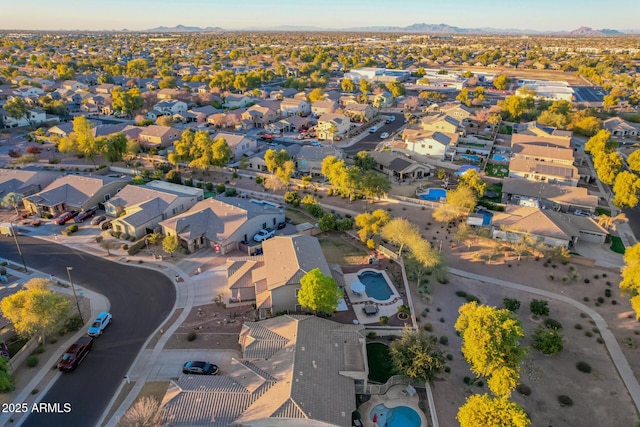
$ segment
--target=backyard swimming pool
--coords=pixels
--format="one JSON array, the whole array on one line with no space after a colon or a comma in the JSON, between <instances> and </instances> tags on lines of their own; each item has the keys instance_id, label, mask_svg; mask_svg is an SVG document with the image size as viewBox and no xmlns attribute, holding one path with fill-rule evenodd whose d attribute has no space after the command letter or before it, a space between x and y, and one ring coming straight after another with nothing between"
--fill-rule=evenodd
<instances>
[{"instance_id":1,"label":"backyard swimming pool","mask_svg":"<svg viewBox=\"0 0 640 427\"><path fill-rule=\"evenodd\" d=\"M446 194L447 194L445 189L437 188L429 188L425 193L417 194L417 197L424 200L435 201L437 201L441 199L446 198Z\"/></svg>"},{"instance_id":2,"label":"backyard swimming pool","mask_svg":"<svg viewBox=\"0 0 640 427\"><path fill-rule=\"evenodd\" d=\"M367 296L378 301L387 301L393 294L393 292L387 281L382 273L367 270L358 274L358 277L361 283L365 285Z\"/></svg>"},{"instance_id":3,"label":"backyard swimming pool","mask_svg":"<svg viewBox=\"0 0 640 427\"><path fill-rule=\"evenodd\" d=\"M375 422L378 426L397 427L421 427L422 423L419 414L412 408L405 406L400 406L392 408L388 408L383 404L377 404L372 410L370 414L370 419Z\"/></svg>"},{"instance_id":4,"label":"backyard swimming pool","mask_svg":"<svg viewBox=\"0 0 640 427\"><path fill-rule=\"evenodd\" d=\"M496 154L494 154L492 158L494 159L492 160L503 162L509 162L509 158L502 155Z\"/></svg>"},{"instance_id":5,"label":"backyard swimming pool","mask_svg":"<svg viewBox=\"0 0 640 427\"><path fill-rule=\"evenodd\" d=\"M458 156L462 159L468 160L472 162L479 163L480 159L481 158L477 155L460 154L462 155Z\"/></svg>"}]
</instances>

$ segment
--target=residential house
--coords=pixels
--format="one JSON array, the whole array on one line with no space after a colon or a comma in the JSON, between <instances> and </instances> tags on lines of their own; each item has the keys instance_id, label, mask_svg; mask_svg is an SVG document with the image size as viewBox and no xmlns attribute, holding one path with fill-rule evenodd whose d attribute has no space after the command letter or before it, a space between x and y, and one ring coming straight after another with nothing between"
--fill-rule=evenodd
<instances>
[{"instance_id":1,"label":"residential house","mask_svg":"<svg viewBox=\"0 0 640 427\"><path fill-rule=\"evenodd\" d=\"M250 123L254 127L262 128L276 121L279 116L277 112L269 107L257 105L252 105L254 106L249 107L246 111L242 113L242 119Z\"/></svg>"},{"instance_id":2,"label":"residential house","mask_svg":"<svg viewBox=\"0 0 640 427\"><path fill-rule=\"evenodd\" d=\"M356 385L366 385L368 372L365 332L363 325L342 324L314 316L293 316L285 315L258 322L245 322L240 333L241 359L233 358L223 375L211 376L184 375L172 380L161 404L162 425L225 427L283 427L294 426L321 427L348 427L352 425L352 414L356 409Z\"/></svg>"},{"instance_id":3,"label":"residential house","mask_svg":"<svg viewBox=\"0 0 640 427\"><path fill-rule=\"evenodd\" d=\"M632 138L634 139L638 137L640 127L621 118L617 117L613 117L606 120L602 122L603 129L609 131L614 138Z\"/></svg>"},{"instance_id":4,"label":"residential house","mask_svg":"<svg viewBox=\"0 0 640 427\"><path fill-rule=\"evenodd\" d=\"M248 96L244 95L228 95L225 99L223 105L224 108L232 109L241 108L247 107L255 101L254 99Z\"/></svg>"},{"instance_id":5,"label":"residential house","mask_svg":"<svg viewBox=\"0 0 640 427\"><path fill-rule=\"evenodd\" d=\"M368 99L370 104L377 108L386 108L392 105L394 99L391 93L385 90L384 92L376 94L369 95Z\"/></svg>"},{"instance_id":6,"label":"residential house","mask_svg":"<svg viewBox=\"0 0 640 427\"><path fill-rule=\"evenodd\" d=\"M448 103L440 106L440 111L448 116L452 117L457 120L461 125L471 120L471 118L474 114L473 110L460 103Z\"/></svg>"},{"instance_id":7,"label":"residential house","mask_svg":"<svg viewBox=\"0 0 640 427\"><path fill-rule=\"evenodd\" d=\"M212 136L215 141L220 138L224 139L231 150L233 154L232 158L235 160L239 160L242 155L247 154L251 152L255 152L257 148L257 141L242 134L234 134L226 132L219 132Z\"/></svg>"},{"instance_id":8,"label":"residential house","mask_svg":"<svg viewBox=\"0 0 640 427\"><path fill-rule=\"evenodd\" d=\"M138 137L138 142L143 146L149 148L154 148L167 147L171 146L174 142L180 138L182 132L179 130L172 127L156 125L151 125L143 128Z\"/></svg>"},{"instance_id":9,"label":"residential house","mask_svg":"<svg viewBox=\"0 0 640 427\"><path fill-rule=\"evenodd\" d=\"M356 104L348 104L343 108L344 114L348 116L352 121L357 122L367 122L374 118L376 114L376 110L371 106L367 104Z\"/></svg>"},{"instance_id":10,"label":"residential house","mask_svg":"<svg viewBox=\"0 0 640 427\"><path fill-rule=\"evenodd\" d=\"M427 115L422 118L420 122L420 128L425 131L440 132L455 134L463 133L464 129L459 121L453 117L443 113L439 113L434 115Z\"/></svg>"},{"instance_id":11,"label":"residential house","mask_svg":"<svg viewBox=\"0 0 640 427\"><path fill-rule=\"evenodd\" d=\"M241 109L236 109L238 110L234 110L222 113L216 113L208 117L207 121L209 124L219 128L234 127L240 131L245 125L243 122L242 115L245 110ZM251 122L246 124L247 128L248 127L252 126Z\"/></svg>"},{"instance_id":12,"label":"residential house","mask_svg":"<svg viewBox=\"0 0 640 427\"><path fill-rule=\"evenodd\" d=\"M27 110L27 116L23 117L19 119L16 119L7 115L5 110L0 108L0 123L3 123L5 128L23 127L26 126L39 125L48 121L51 119L53 121L59 122L59 118L57 116L53 116L58 119L57 120L52 117L47 115L44 110L38 109L31 109Z\"/></svg>"},{"instance_id":13,"label":"residential house","mask_svg":"<svg viewBox=\"0 0 640 427\"><path fill-rule=\"evenodd\" d=\"M198 202L204 199L204 193L202 189L175 184L162 181L152 181L142 186L138 185L129 185L124 188L115 196L104 203L105 213L112 218L112 227L115 232L125 233L136 238L140 238L147 234L152 233L158 225L162 221L187 211Z\"/></svg>"},{"instance_id":14,"label":"residential house","mask_svg":"<svg viewBox=\"0 0 640 427\"><path fill-rule=\"evenodd\" d=\"M586 242L603 244L608 234L606 230L600 226L590 217L580 216L549 210L543 210L531 207L507 205L504 212L494 212L492 223L492 237L498 239L514 242L519 240L522 235L527 234L539 242L553 247L560 246L569 248L574 247L579 240Z\"/></svg>"},{"instance_id":15,"label":"residential house","mask_svg":"<svg viewBox=\"0 0 640 427\"><path fill-rule=\"evenodd\" d=\"M75 91L84 90L88 89L88 85L75 80L67 80L62 82L61 86L63 89L75 92Z\"/></svg>"},{"instance_id":16,"label":"residential house","mask_svg":"<svg viewBox=\"0 0 640 427\"><path fill-rule=\"evenodd\" d=\"M169 100L167 101L163 101L158 103L154 105L153 110L158 111L162 113L166 116L172 116L176 114L182 113L187 111L187 105L185 102L178 100Z\"/></svg>"},{"instance_id":17,"label":"residential house","mask_svg":"<svg viewBox=\"0 0 640 427\"><path fill-rule=\"evenodd\" d=\"M284 150L289 154L290 158L295 160L302 146L303 145L297 144L293 144L286 146L278 144L279 145L267 147L265 145L259 152L249 157L249 163L248 168L252 170L264 172L268 171L264 157L268 148L279 152L282 150Z\"/></svg>"},{"instance_id":18,"label":"residential house","mask_svg":"<svg viewBox=\"0 0 640 427\"><path fill-rule=\"evenodd\" d=\"M26 85L18 87L14 91L14 95L22 98L31 97L39 97L45 94L44 90L38 87Z\"/></svg>"},{"instance_id":19,"label":"residential house","mask_svg":"<svg viewBox=\"0 0 640 427\"><path fill-rule=\"evenodd\" d=\"M300 149L296 158L296 170L307 175L317 176L321 175L322 161L329 156L334 156L339 160L344 158L344 154L342 150L332 145L322 146L303 145Z\"/></svg>"},{"instance_id":20,"label":"residential house","mask_svg":"<svg viewBox=\"0 0 640 427\"><path fill-rule=\"evenodd\" d=\"M377 164L375 169L387 175L397 182L402 182L407 179L413 180L425 178L431 174L433 167L429 165L417 161L397 152L383 150L381 151L374 151L369 153L375 160Z\"/></svg>"},{"instance_id":21,"label":"residential house","mask_svg":"<svg viewBox=\"0 0 640 427\"><path fill-rule=\"evenodd\" d=\"M513 136L517 135L527 135L535 137L550 138L548 142L554 145L569 147L572 135L572 131L561 130L548 126L543 125L535 121L530 122L514 124L513 129Z\"/></svg>"},{"instance_id":22,"label":"residential house","mask_svg":"<svg viewBox=\"0 0 640 427\"><path fill-rule=\"evenodd\" d=\"M20 199L37 193L51 184L55 179L59 177L58 173L50 171L27 170L13 169L0 169L0 200L10 193L14 193L20 196Z\"/></svg>"},{"instance_id":23,"label":"residential house","mask_svg":"<svg viewBox=\"0 0 640 427\"><path fill-rule=\"evenodd\" d=\"M324 114L332 114L336 110L338 105L335 101L331 100L325 100L321 101L316 101L311 104L311 111L314 116L318 117Z\"/></svg>"},{"instance_id":24,"label":"residential house","mask_svg":"<svg viewBox=\"0 0 640 427\"><path fill-rule=\"evenodd\" d=\"M512 158L509 165L509 177L544 182L548 182L554 184L566 185L576 187L580 178L578 170L575 166L558 163L541 162L533 160L529 160L521 158Z\"/></svg>"},{"instance_id":25,"label":"residential house","mask_svg":"<svg viewBox=\"0 0 640 427\"><path fill-rule=\"evenodd\" d=\"M169 100L177 98L182 93L180 90L173 88L167 88L163 89L160 89L156 94L156 95L158 99Z\"/></svg>"},{"instance_id":26,"label":"residential house","mask_svg":"<svg viewBox=\"0 0 640 427\"><path fill-rule=\"evenodd\" d=\"M164 113L163 112L158 110L152 109L145 114L145 118L149 120L151 120L155 122L159 117L163 117L164 115Z\"/></svg>"},{"instance_id":27,"label":"residential house","mask_svg":"<svg viewBox=\"0 0 640 427\"><path fill-rule=\"evenodd\" d=\"M593 213L598 206L598 196L590 195L587 188L553 184L546 182L539 182L526 180L515 178L504 178L502 189L502 202L519 205L538 207L563 212L568 212L578 210Z\"/></svg>"},{"instance_id":28,"label":"residential house","mask_svg":"<svg viewBox=\"0 0 640 427\"><path fill-rule=\"evenodd\" d=\"M309 128L311 123L308 117L296 116L292 116L282 119L277 123L281 124L283 131L288 132L296 132L300 130Z\"/></svg>"},{"instance_id":29,"label":"residential house","mask_svg":"<svg viewBox=\"0 0 640 427\"><path fill-rule=\"evenodd\" d=\"M270 317L275 313L283 311L299 312L303 309L298 302L297 295L300 288L300 279L307 273L315 268L319 268L324 275L332 277L332 273L325 258L317 238L305 235L295 235L291 236L277 236L262 242L263 254L261 261L258 257L255 264L248 264L242 259L231 259L227 261L227 271L228 285L232 299L240 296L240 300L255 300L260 318Z\"/></svg>"},{"instance_id":30,"label":"residential house","mask_svg":"<svg viewBox=\"0 0 640 427\"><path fill-rule=\"evenodd\" d=\"M196 116L196 123L206 123L208 118L214 114L222 112L220 110L215 108L209 105L204 106L187 110Z\"/></svg>"},{"instance_id":31,"label":"residential house","mask_svg":"<svg viewBox=\"0 0 640 427\"><path fill-rule=\"evenodd\" d=\"M574 164L574 149L555 146L544 145L541 143L512 143L511 152L513 158L517 158L536 161L569 165Z\"/></svg>"},{"instance_id":32,"label":"residential house","mask_svg":"<svg viewBox=\"0 0 640 427\"><path fill-rule=\"evenodd\" d=\"M306 116L311 113L311 105L308 100L303 100L292 98L284 98L280 103L279 108L282 116L293 116L291 115Z\"/></svg>"},{"instance_id":33,"label":"residential house","mask_svg":"<svg viewBox=\"0 0 640 427\"><path fill-rule=\"evenodd\" d=\"M448 148L457 146L459 136L455 133L451 133L436 131L427 131L419 129L406 128L402 133L402 139L406 145L406 149L422 155L434 156L443 159Z\"/></svg>"},{"instance_id":34,"label":"residential house","mask_svg":"<svg viewBox=\"0 0 640 427\"><path fill-rule=\"evenodd\" d=\"M200 201L187 211L174 217L160 222L164 234L177 236L181 245L191 251L205 247L214 248L216 253L224 255L237 250L239 242L248 242L260 230L267 227L274 227L285 220L284 209L275 203L258 200L229 197L227 198L211 198Z\"/></svg>"},{"instance_id":35,"label":"residential house","mask_svg":"<svg viewBox=\"0 0 640 427\"><path fill-rule=\"evenodd\" d=\"M341 138L350 130L351 124L349 117L347 115L339 114L324 114L318 119L318 123L316 127L316 133L319 140L326 140L333 141Z\"/></svg>"},{"instance_id":36,"label":"residential house","mask_svg":"<svg viewBox=\"0 0 640 427\"><path fill-rule=\"evenodd\" d=\"M107 201L127 184L127 180L105 176L90 176L66 175L57 179L41 191L23 198L23 203L26 210L33 214L49 213L54 216L58 215L67 210L82 210L97 206Z\"/></svg>"},{"instance_id":37,"label":"residential house","mask_svg":"<svg viewBox=\"0 0 640 427\"><path fill-rule=\"evenodd\" d=\"M104 83L106 84L101 84L93 88L96 93L105 94L111 94L111 92L115 86L114 84Z\"/></svg>"}]
</instances>

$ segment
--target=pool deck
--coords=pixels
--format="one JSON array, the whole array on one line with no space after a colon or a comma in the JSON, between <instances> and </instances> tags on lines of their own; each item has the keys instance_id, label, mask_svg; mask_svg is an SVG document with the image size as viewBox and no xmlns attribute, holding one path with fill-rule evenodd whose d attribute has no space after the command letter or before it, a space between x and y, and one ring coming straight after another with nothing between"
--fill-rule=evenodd
<instances>
[{"instance_id":1,"label":"pool deck","mask_svg":"<svg viewBox=\"0 0 640 427\"><path fill-rule=\"evenodd\" d=\"M364 427L383 427L383 424L374 423L371 418L370 412L377 404L383 404L388 408L394 408L400 406L406 406L415 410L419 415L421 419L421 426L427 426L427 419L419 405L419 397L417 393L413 396L411 396L402 392L409 386L403 385L395 385L390 388L385 395L371 395L371 399L360 406L358 410L361 415L361 421Z\"/></svg>"},{"instance_id":2,"label":"pool deck","mask_svg":"<svg viewBox=\"0 0 640 427\"><path fill-rule=\"evenodd\" d=\"M381 316L385 316L390 317L398 313L397 307L404 304L404 300L394 285L385 271L372 268L364 268L356 273L344 274L344 279L346 286L345 290L347 293L355 314L360 324L374 323L378 323ZM383 275L392 292L391 297L384 301L380 301L367 296L366 291L361 293L355 293L351 291L350 284L359 280L358 274L366 271L372 271ZM377 314L368 316L363 312L362 308L366 303L372 304L377 306L379 310Z\"/></svg>"}]
</instances>

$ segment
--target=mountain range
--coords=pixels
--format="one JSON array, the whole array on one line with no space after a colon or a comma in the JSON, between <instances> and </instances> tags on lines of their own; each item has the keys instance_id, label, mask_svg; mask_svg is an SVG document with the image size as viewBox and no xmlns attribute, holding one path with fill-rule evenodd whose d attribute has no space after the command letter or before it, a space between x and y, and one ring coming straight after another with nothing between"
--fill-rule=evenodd
<instances>
[{"instance_id":1,"label":"mountain range","mask_svg":"<svg viewBox=\"0 0 640 427\"><path fill-rule=\"evenodd\" d=\"M640 30L593 29L589 27L583 27L570 31L545 31L525 29L501 29L489 27L477 28L464 28L443 24L435 24L417 23L405 27L395 26L379 26L344 28L339 29L308 26L285 25L269 27L248 27L239 31L285 31L302 32L306 31L365 32L421 33L428 34L513 34L587 36L605 36L629 34L639 34ZM170 33L183 32L205 32L226 31L223 27L202 27L178 25L173 27L162 26L146 30L146 32L166 32Z\"/></svg>"}]
</instances>

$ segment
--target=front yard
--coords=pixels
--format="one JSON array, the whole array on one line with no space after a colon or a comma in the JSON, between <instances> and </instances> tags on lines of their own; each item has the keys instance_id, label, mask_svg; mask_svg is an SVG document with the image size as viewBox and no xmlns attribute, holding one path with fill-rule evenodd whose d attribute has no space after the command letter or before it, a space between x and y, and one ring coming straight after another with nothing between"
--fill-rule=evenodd
<instances>
[{"instance_id":1,"label":"front yard","mask_svg":"<svg viewBox=\"0 0 640 427\"><path fill-rule=\"evenodd\" d=\"M368 252L356 246L348 240L349 238L342 233L324 233L317 236L327 261L330 264L337 264L342 266L353 265L360 265L368 262Z\"/></svg>"},{"instance_id":2,"label":"front yard","mask_svg":"<svg viewBox=\"0 0 640 427\"><path fill-rule=\"evenodd\" d=\"M494 164L487 164L485 168L485 171L487 175L494 177L499 177L501 178L508 177L509 173L509 170L507 166L500 165Z\"/></svg>"}]
</instances>

